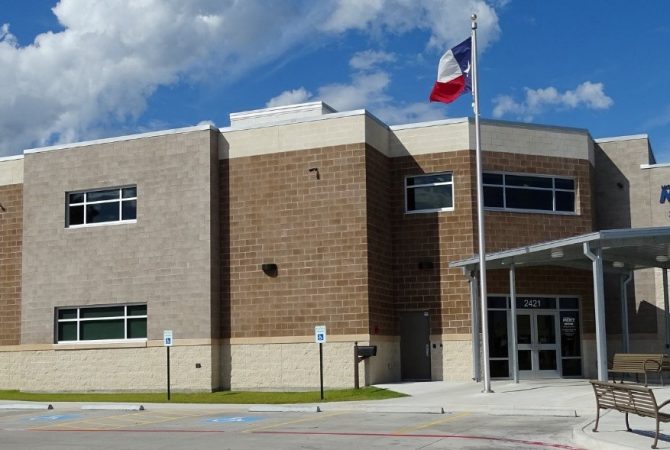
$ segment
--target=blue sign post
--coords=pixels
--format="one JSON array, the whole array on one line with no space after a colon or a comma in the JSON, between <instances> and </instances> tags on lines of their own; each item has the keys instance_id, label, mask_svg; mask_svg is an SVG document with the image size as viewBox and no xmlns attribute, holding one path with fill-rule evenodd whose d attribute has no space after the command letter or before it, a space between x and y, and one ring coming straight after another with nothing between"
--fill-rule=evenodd
<instances>
[{"instance_id":1,"label":"blue sign post","mask_svg":"<svg viewBox=\"0 0 670 450\"><path fill-rule=\"evenodd\" d=\"M164 330L163 343L167 350L167 400L169 401L171 396L170 395L170 348L173 344L173 334L172 330Z\"/></svg>"},{"instance_id":2,"label":"blue sign post","mask_svg":"<svg viewBox=\"0 0 670 450\"><path fill-rule=\"evenodd\" d=\"M326 327L325 325L315 326L315 340L319 345L319 353L320 375L320 397L322 401L324 399L323 380L323 343L325 343L327 338Z\"/></svg>"}]
</instances>

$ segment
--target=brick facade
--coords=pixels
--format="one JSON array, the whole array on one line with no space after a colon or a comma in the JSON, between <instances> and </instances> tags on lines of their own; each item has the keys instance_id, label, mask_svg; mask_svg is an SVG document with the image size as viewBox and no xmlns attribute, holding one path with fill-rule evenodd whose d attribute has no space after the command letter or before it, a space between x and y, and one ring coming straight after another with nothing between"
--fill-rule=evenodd
<instances>
[{"instance_id":1,"label":"brick facade","mask_svg":"<svg viewBox=\"0 0 670 450\"><path fill-rule=\"evenodd\" d=\"M577 192L576 199L576 215L487 211L485 217L487 253L588 233L594 230L595 220L592 204L591 166L588 161L570 158L552 157L533 155L517 155L506 153L485 153L483 157L485 170L539 174L571 177L575 179Z\"/></svg>"},{"instance_id":2,"label":"brick facade","mask_svg":"<svg viewBox=\"0 0 670 450\"><path fill-rule=\"evenodd\" d=\"M395 304L398 311L408 310L426 310L430 312L432 334L449 334L468 333L470 328L469 286L460 269L450 269L447 263L473 255L473 205L470 193L473 187L472 175L474 162L472 152L466 150L415 156L393 158L393 220ZM404 203L405 193L404 180L408 176L435 172L452 172L454 187L454 212L406 214ZM433 262L433 267L428 269L418 268L421 261Z\"/></svg>"},{"instance_id":3,"label":"brick facade","mask_svg":"<svg viewBox=\"0 0 670 450\"><path fill-rule=\"evenodd\" d=\"M394 301L393 266L392 203L393 182L392 175L392 160L373 148L368 146L366 150L366 180L367 220L369 308L370 335L396 335L395 327L396 321Z\"/></svg>"},{"instance_id":4,"label":"brick facade","mask_svg":"<svg viewBox=\"0 0 670 450\"><path fill-rule=\"evenodd\" d=\"M18 345L20 341L21 307L21 293L22 289L21 282L23 211L23 187L20 183L15 185L0 186L0 312L0 345Z\"/></svg>"},{"instance_id":5,"label":"brick facade","mask_svg":"<svg viewBox=\"0 0 670 450\"><path fill-rule=\"evenodd\" d=\"M221 209L228 209L228 226L222 226L229 236L228 254L223 253L222 260L230 263L223 271L229 273L230 293L230 337L311 336L316 324L328 324L328 334L367 334L369 329L368 316L368 272L366 180L366 147L362 144L347 145L231 159L221 167L222 179L227 175L228 202L222 199ZM275 263L279 269L276 277L266 275L261 269L262 263Z\"/></svg>"},{"instance_id":6,"label":"brick facade","mask_svg":"<svg viewBox=\"0 0 670 450\"><path fill-rule=\"evenodd\" d=\"M119 375L115 370L144 361L141 372L149 389L163 374L162 364L155 363L162 330L172 328L183 358L176 378L187 389L192 378L195 388L301 388L313 386L313 367L304 363L315 351L312 337L315 325L326 324L333 351L329 356L331 386L350 386L353 340L379 344L380 355L362 365L366 382L396 381L402 375L400 319L404 311L429 312L432 379L461 379L470 377L471 327L470 288L462 268L450 268L449 263L469 258L477 252L476 173L471 124L468 119L393 128L362 112L222 130L200 128L119 139L29 152L21 163L22 184L11 181L0 187L0 360L19 366L21 375L58 363L58 370L72 375L83 371L88 361L104 359L107 349L123 361L103 367L110 389L137 385L134 374ZM490 122L483 125L484 170L572 177L576 183L576 214L485 211L487 253L583 234L596 229L593 142L586 131ZM54 307L144 302L148 303L148 342L64 344L54 344ZM65 192L136 184L138 193L137 222L70 229L64 223ZM517 295L563 295L580 297L582 337L595 333L591 271L585 270L519 266L516 273ZM435 213L405 212L405 177L439 172L453 173L454 210ZM508 270L489 270L488 289L490 294L509 294ZM48 376L43 374L24 384L30 387L41 385ZM89 371L84 385L94 387L98 382ZM264 273L262 264L277 265L277 273ZM30 351L1 348L29 343ZM67 377L53 385L67 390ZM117 351L130 343L132 350ZM601 205L599 215L608 217Z\"/></svg>"}]
</instances>

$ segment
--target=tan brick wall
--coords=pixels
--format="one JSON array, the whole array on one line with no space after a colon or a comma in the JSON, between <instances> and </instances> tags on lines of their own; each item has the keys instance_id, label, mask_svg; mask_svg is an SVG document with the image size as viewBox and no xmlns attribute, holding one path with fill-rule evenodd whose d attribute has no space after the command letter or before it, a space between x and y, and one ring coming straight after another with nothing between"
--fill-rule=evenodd
<instances>
[{"instance_id":1,"label":"tan brick wall","mask_svg":"<svg viewBox=\"0 0 670 450\"><path fill-rule=\"evenodd\" d=\"M485 218L487 252L491 252L578 235L593 231L594 223L591 192L590 163L586 160L530 155L516 155L508 153L485 153L483 158L485 170L539 174L574 177L576 181L577 194L576 199L577 215L569 215L486 211Z\"/></svg>"},{"instance_id":2,"label":"tan brick wall","mask_svg":"<svg viewBox=\"0 0 670 450\"><path fill-rule=\"evenodd\" d=\"M449 269L449 262L471 256L473 252L473 205L470 193L474 185L471 175L474 154L469 151L460 151L393 158L393 209L394 273L396 304L397 310L429 310L431 319L431 334L460 334L469 332L470 322L469 287L461 269ZM445 171L453 172L454 188L454 212L406 214L404 208L404 180L406 176ZM419 269L418 263L424 260L433 261L433 269Z\"/></svg>"},{"instance_id":3,"label":"tan brick wall","mask_svg":"<svg viewBox=\"0 0 670 450\"><path fill-rule=\"evenodd\" d=\"M472 256L477 251L476 234L476 174L474 151L459 151L394 158L394 170L394 264L396 303L398 310L430 310L432 334L466 334L470 332L469 287L461 269L448 269L449 262ZM591 187L591 166L588 160L496 152L485 152L484 157L484 170L568 176L576 178L578 214L574 215L542 214L487 211L485 215L487 252L496 251L585 233L593 230L593 221ZM404 178L409 175L448 171L453 173L455 210L450 212L419 214L404 214ZM434 269L422 270L417 267L420 260L432 260ZM581 294L591 296L590 284L585 288L579 288ZM545 292L553 294L564 292L559 289ZM575 278L582 284L581 274Z\"/></svg>"},{"instance_id":4,"label":"tan brick wall","mask_svg":"<svg viewBox=\"0 0 670 450\"><path fill-rule=\"evenodd\" d=\"M374 335L393 335L395 331L395 312L393 292L393 258L392 254L393 246L391 221L392 203L391 194L392 190L391 177L392 164L391 160L373 148L367 147L366 152L366 185L367 207L368 277L369 289L368 293L370 313L370 327L369 334Z\"/></svg>"},{"instance_id":5,"label":"tan brick wall","mask_svg":"<svg viewBox=\"0 0 670 450\"><path fill-rule=\"evenodd\" d=\"M187 338L211 338L212 332L212 300L213 268L216 255L212 254L212 228L219 227L210 196L215 181L211 163L218 160L215 147L210 142L218 136L211 130L185 132L26 154L24 161L24 222L22 343L52 343L54 339L54 307L146 302L148 306L148 339L162 339L163 329L173 329L175 340ZM65 229L65 193L70 191L121 186L130 184L138 185L137 223Z\"/></svg>"},{"instance_id":6,"label":"tan brick wall","mask_svg":"<svg viewBox=\"0 0 670 450\"><path fill-rule=\"evenodd\" d=\"M221 235L228 236L229 242L222 242L222 275L229 278L229 285L223 287L222 296L228 303L223 305L224 330L232 337L301 336L313 334L315 324L326 324L329 334L368 334L368 271L366 181L366 150L363 144L350 145L229 159L221 162ZM261 271L262 263L275 263L278 267L278 276L272 278ZM319 179L309 168L318 168Z\"/></svg>"},{"instance_id":7,"label":"tan brick wall","mask_svg":"<svg viewBox=\"0 0 670 450\"><path fill-rule=\"evenodd\" d=\"M26 350L22 351L17 349L9 351L0 347L0 388L37 392L72 391L76 392L111 391L151 391L164 392L166 388L166 348L156 345L148 347L126 348L113 348L106 346L99 348ZM212 372L219 369L212 366L212 361L219 362L219 356L212 353L219 352L218 345L192 345L184 346L176 345L171 348L171 391L201 391L210 392L218 387L218 380L212 378Z\"/></svg>"},{"instance_id":8,"label":"tan brick wall","mask_svg":"<svg viewBox=\"0 0 670 450\"><path fill-rule=\"evenodd\" d=\"M20 339L21 307L21 290L22 239L23 223L23 184L18 184L0 186L0 312L0 345L15 345L19 343Z\"/></svg>"}]
</instances>

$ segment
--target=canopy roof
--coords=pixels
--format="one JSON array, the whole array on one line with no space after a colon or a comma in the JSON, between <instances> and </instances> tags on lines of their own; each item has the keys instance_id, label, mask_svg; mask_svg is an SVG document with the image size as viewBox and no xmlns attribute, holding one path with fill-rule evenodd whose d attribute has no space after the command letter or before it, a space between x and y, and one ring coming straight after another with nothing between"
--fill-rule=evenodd
<instances>
[{"instance_id":1,"label":"canopy roof","mask_svg":"<svg viewBox=\"0 0 670 450\"><path fill-rule=\"evenodd\" d=\"M625 272L633 270L655 267L670 269L670 227L653 227L649 228L614 229L598 231L577 236L486 254L486 269L495 269L508 268L513 264L518 267L551 265L590 270L593 262L584 255L585 244L592 251L601 248L604 270L610 272ZM479 255L467 259L451 262L449 267L461 267L467 270L477 270L479 263Z\"/></svg>"}]
</instances>

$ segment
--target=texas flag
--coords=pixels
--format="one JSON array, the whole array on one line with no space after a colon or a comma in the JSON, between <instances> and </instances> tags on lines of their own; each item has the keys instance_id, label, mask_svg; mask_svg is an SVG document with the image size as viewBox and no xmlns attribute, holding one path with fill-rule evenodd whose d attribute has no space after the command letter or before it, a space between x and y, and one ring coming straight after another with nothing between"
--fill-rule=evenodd
<instances>
[{"instance_id":1,"label":"texas flag","mask_svg":"<svg viewBox=\"0 0 670 450\"><path fill-rule=\"evenodd\" d=\"M430 95L430 101L435 101L447 103L451 103L464 92L471 92L470 61L471 63L471 37L467 39L446 52L441 58L439 62L437 80Z\"/></svg>"}]
</instances>

